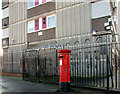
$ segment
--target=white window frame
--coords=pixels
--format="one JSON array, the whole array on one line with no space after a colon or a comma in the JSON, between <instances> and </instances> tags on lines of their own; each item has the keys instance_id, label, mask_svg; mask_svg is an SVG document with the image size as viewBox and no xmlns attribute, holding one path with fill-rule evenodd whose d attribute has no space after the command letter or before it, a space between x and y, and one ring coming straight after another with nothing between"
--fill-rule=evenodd
<instances>
[{"instance_id":1,"label":"white window frame","mask_svg":"<svg viewBox=\"0 0 120 94\"><path fill-rule=\"evenodd\" d=\"M39 18L39 30L42 30L42 18Z\"/></svg>"},{"instance_id":2,"label":"white window frame","mask_svg":"<svg viewBox=\"0 0 120 94\"><path fill-rule=\"evenodd\" d=\"M44 29L46 29L56 27L56 15L54 14L47 16L47 28ZM54 15L55 19L55 26L49 27L48 26L48 20L51 16L52 18Z\"/></svg>"},{"instance_id":3,"label":"white window frame","mask_svg":"<svg viewBox=\"0 0 120 94\"><path fill-rule=\"evenodd\" d=\"M42 3L42 0L39 0L39 5L43 4Z\"/></svg>"},{"instance_id":4,"label":"white window frame","mask_svg":"<svg viewBox=\"0 0 120 94\"><path fill-rule=\"evenodd\" d=\"M46 2L44 3L42 3L42 0L39 0L39 4L35 6L35 0L34 2L34 6L30 7L27 8L30 9L38 6L46 3L49 2L54 1L52 0L46 0ZM29 0L28 3L29 5Z\"/></svg>"},{"instance_id":5,"label":"white window frame","mask_svg":"<svg viewBox=\"0 0 120 94\"><path fill-rule=\"evenodd\" d=\"M110 6L109 2L105 1L98 1L100 2L93 3L91 9L92 7L92 19L95 19L107 16L110 16L111 14L110 10Z\"/></svg>"},{"instance_id":6,"label":"white window frame","mask_svg":"<svg viewBox=\"0 0 120 94\"><path fill-rule=\"evenodd\" d=\"M35 7L35 0L34 1L34 6L29 7L29 0L28 1L28 9L30 9L34 7Z\"/></svg>"},{"instance_id":7,"label":"white window frame","mask_svg":"<svg viewBox=\"0 0 120 94\"><path fill-rule=\"evenodd\" d=\"M2 18L10 17L9 16L9 7L4 9L3 8L2 13L3 13Z\"/></svg>"},{"instance_id":8,"label":"white window frame","mask_svg":"<svg viewBox=\"0 0 120 94\"><path fill-rule=\"evenodd\" d=\"M30 21L28 21L28 26L27 24L28 28L27 33L31 33L36 32L41 30L45 30L56 27L56 15L55 14L51 14L53 15L46 16L46 21L47 19L46 24L47 22L47 27L43 29L42 28L42 17L37 19L39 19L39 30L35 30L35 19L34 19ZM54 15L55 19L55 26L49 27L48 26L48 18L53 17ZM33 23L34 27L34 30L33 31L29 31L29 23Z\"/></svg>"},{"instance_id":9,"label":"white window frame","mask_svg":"<svg viewBox=\"0 0 120 94\"><path fill-rule=\"evenodd\" d=\"M9 28L5 28L7 29L3 29L2 32L2 38L6 38L9 37Z\"/></svg>"},{"instance_id":10,"label":"white window frame","mask_svg":"<svg viewBox=\"0 0 120 94\"><path fill-rule=\"evenodd\" d=\"M28 28L27 33L30 33L35 32L35 20L30 20L32 21L28 21ZM33 23L34 25L34 30L29 32L29 23Z\"/></svg>"}]
</instances>

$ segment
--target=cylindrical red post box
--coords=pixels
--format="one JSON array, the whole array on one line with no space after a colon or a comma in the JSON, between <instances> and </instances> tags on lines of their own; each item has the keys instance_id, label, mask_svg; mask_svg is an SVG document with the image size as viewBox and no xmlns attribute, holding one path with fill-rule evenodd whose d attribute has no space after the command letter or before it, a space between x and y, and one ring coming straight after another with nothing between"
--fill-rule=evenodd
<instances>
[{"instance_id":1,"label":"cylindrical red post box","mask_svg":"<svg viewBox=\"0 0 120 94\"><path fill-rule=\"evenodd\" d=\"M70 56L71 50L66 49L63 49L58 51L59 53L59 58L60 72L60 91L63 92L69 92L70 88Z\"/></svg>"}]
</instances>

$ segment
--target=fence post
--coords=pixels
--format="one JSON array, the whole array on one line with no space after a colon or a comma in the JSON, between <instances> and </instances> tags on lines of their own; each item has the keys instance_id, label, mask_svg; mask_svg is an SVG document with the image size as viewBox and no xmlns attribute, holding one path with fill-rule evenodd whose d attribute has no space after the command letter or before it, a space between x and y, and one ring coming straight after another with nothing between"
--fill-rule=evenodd
<instances>
[{"instance_id":1,"label":"fence post","mask_svg":"<svg viewBox=\"0 0 120 94\"><path fill-rule=\"evenodd\" d=\"M13 67L13 51L11 52L12 60L12 74L14 72Z\"/></svg>"},{"instance_id":2,"label":"fence post","mask_svg":"<svg viewBox=\"0 0 120 94\"><path fill-rule=\"evenodd\" d=\"M25 61L24 54L24 50L22 53L22 77L24 81L25 73Z\"/></svg>"},{"instance_id":3,"label":"fence post","mask_svg":"<svg viewBox=\"0 0 120 94\"><path fill-rule=\"evenodd\" d=\"M109 92L109 68L108 55L108 35L106 35L106 45L107 53L106 51L107 59L106 57L107 61L106 59L107 65L107 92Z\"/></svg>"},{"instance_id":4,"label":"fence post","mask_svg":"<svg viewBox=\"0 0 120 94\"><path fill-rule=\"evenodd\" d=\"M117 90L117 55L116 50L117 52L116 44L116 40L115 42L115 85L116 83L115 87Z\"/></svg>"},{"instance_id":5,"label":"fence post","mask_svg":"<svg viewBox=\"0 0 120 94\"><path fill-rule=\"evenodd\" d=\"M58 75L58 49L56 47L56 75Z\"/></svg>"},{"instance_id":6,"label":"fence post","mask_svg":"<svg viewBox=\"0 0 120 94\"><path fill-rule=\"evenodd\" d=\"M4 69L4 55L3 53L2 60L2 72L5 72L3 71Z\"/></svg>"},{"instance_id":7,"label":"fence post","mask_svg":"<svg viewBox=\"0 0 120 94\"><path fill-rule=\"evenodd\" d=\"M39 82L39 51L38 49L37 56L37 82Z\"/></svg>"}]
</instances>

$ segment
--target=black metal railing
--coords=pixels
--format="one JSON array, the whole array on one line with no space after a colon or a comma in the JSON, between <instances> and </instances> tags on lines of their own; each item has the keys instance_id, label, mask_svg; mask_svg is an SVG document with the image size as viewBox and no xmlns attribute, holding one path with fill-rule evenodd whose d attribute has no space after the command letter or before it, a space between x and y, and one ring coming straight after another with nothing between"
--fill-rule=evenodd
<instances>
[{"instance_id":1,"label":"black metal railing","mask_svg":"<svg viewBox=\"0 0 120 94\"><path fill-rule=\"evenodd\" d=\"M71 85L82 86L94 87L101 88L107 88L107 90L112 89L119 89L119 85L120 85L118 82L119 78L118 66L119 62L119 57L118 50L117 48L118 44L112 43L108 43L106 44L105 42L103 43L85 44L69 46L64 46L64 49L69 49L73 52L70 55L70 71L71 81ZM58 47L45 49L34 50L30 50L23 53L23 58L24 62L23 67L23 75L25 80L31 80L40 82L59 83L59 67L58 50L63 49L62 45Z\"/></svg>"},{"instance_id":2,"label":"black metal railing","mask_svg":"<svg viewBox=\"0 0 120 94\"><path fill-rule=\"evenodd\" d=\"M46 49L36 50L26 51L24 54L23 61L24 59L23 63L24 61L23 68L23 78L26 80L37 81L42 82L57 83L59 82L58 69L57 55L57 51L56 48L49 48L51 49Z\"/></svg>"},{"instance_id":3,"label":"black metal railing","mask_svg":"<svg viewBox=\"0 0 120 94\"><path fill-rule=\"evenodd\" d=\"M65 41L57 41L55 46L45 48L41 47L38 49L28 49L23 51L19 51L17 52L13 51L9 53L3 53L3 72L21 73L23 74L23 78L24 80L42 82L55 83L59 83L59 72L60 74L59 65L59 61L58 57L59 55L58 50L63 49L68 49L72 51L70 54L70 79L71 85L86 87L90 87L105 88L108 90L113 89L120 89L120 81L119 58L119 54L118 52L120 43L114 42L109 42L112 40L106 41L101 41L101 37L92 40L91 42L89 39L77 41L72 44L72 41L70 44L69 42L63 45L64 44L61 43Z\"/></svg>"}]
</instances>

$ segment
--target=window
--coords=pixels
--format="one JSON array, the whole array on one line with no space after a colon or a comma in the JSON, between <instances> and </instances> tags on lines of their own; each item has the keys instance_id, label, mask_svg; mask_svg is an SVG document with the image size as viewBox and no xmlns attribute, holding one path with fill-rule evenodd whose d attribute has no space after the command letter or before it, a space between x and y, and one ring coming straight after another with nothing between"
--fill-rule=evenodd
<instances>
[{"instance_id":1,"label":"window","mask_svg":"<svg viewBox=\"0 0 120 94\"><path fill-rule=\"evenodd\" d=\"M55 18L55 14L53 15L47 16L33 20L28 22L28 33L35 32L36 31L40 31L40 30L52 28L56 26Z\"/></svg>"},{"instance_id":2,"label":"window","mask_svg":"<svg viewBox=\"0 0 120 94\"><path fill-rule=\"evenodd\" d=\"M47 0L42 0L42 3L45 3L46 1Z\"/></svg>"},{"instance_id":3,"label":"window","mask_svg":"<svg viewBox=\"0 0 120 94\"><path fill-rule=\"evenodd\" d=\"M36 19L35 22L35 30L39 30L39 19Z\"/></svg>"},{"instance_id":4,"label":"window","mask_svg":"<svg viewBox=\"0 0 120 94\"><path fill-rule=\"evenodd\" d=\"M39 0L35 0L35 6L39 5Z\"/></svg>"},{"instance_id":5,"label":"window","mask_svg":"<svg viewBox=\"0 0 120 94\"><path fill-rule=\"evenodd\" d=\"M35 25L34 20L29 22L28 23L28 33L34 32L35 30Z\"/></svg>"},{"instance_id":6,"label":"window","mask_svg":"<svg viewBox=\"0 0 120 94\"><path fill-rule=\"evenodd\" d=\"M42 29L46 28L46 17L43 17L42 20Z\"/></svg>"},{"instance_id":7,"label":"window","mask_svg":"<svg viewBox=\"0 0 120 94\"><path fill-rule=\"evenodd\" d=\"M6 40L3 40L3 45L5 45L7 43Z\"/></svg>"},{"instance_id":8,"label":"window","mask_svg":"<svg viewBox=\"0 0 120 94\"><path fill-rule=\"evenodd\" d=\"M48 16L47 19L47 27L49 28L50 27L54 27L55 25L55 15L50 15L52 16Z\"/></svg>"},{"instance_id":9,"label":"window","mask_svg":"<svg viewBox=\"0 0 120 94\"><path fill-rule=\"evenodd\" d=\"M35 6L35 1L33 0L28 0L28 8L31 8Z\"/></svg>"},{"instance_id":10,"label":"window","mask_svg":"<svg viewBox=\"0 0 120 94\"><path fill-rule=\"evenodd\" d=\"M28 9L36 6L39 5L43 4L47 2L54 1L52 0L28 0Z\"/></svg>"},{"instance_id":11,"label":"window","mask_svg":"<svg viewBox=\"0 0 120 94\"><path fill-rule=\"evenodd\" d=\"M39 0L39 5L43 4L42 3L42 0Z\"/></svg>"}]
</instances>

